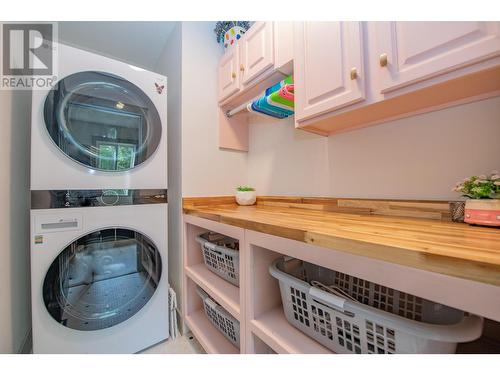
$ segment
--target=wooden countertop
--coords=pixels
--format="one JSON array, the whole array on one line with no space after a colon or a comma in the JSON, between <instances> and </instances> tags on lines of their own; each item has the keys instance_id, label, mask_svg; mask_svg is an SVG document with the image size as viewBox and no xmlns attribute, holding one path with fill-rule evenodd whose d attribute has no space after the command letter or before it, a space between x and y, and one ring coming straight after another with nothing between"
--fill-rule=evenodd
<instances>
[{"instance_id":1,"label":"wooden countertop","mask_svg":"<svg viewBox=\"0 0 500 375\"><path fill-rule=\"evenodd\" d=\"M339 212L306 208L298 208L288 205L282 206L260 204L246 207L236 205L224 200L205 205L193 204L185 200L183 213L195 216L251 230L299 241L310 244L434 272L485 283L500 286L500 228L477 227L449 221L356 213Z\"/></svg>"}]
</instances>

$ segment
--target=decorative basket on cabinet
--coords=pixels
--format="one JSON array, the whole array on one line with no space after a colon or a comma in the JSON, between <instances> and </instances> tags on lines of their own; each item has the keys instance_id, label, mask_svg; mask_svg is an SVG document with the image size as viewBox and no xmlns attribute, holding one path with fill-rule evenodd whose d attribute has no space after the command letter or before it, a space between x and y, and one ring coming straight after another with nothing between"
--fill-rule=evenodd
<instances>
[{"instance_id":1,"label":"decorative basket on cabinet","mask_svg":"<svg viewBox=\"0 0 500 375\"><path fill-rule=\"evenodd\" d=\"M250 26L250 21L218 21L215 26L214 33L216 34L217 42L222 45L223 45L225 49L231 48L246 32Z\"/></svg>"}]
</instances>

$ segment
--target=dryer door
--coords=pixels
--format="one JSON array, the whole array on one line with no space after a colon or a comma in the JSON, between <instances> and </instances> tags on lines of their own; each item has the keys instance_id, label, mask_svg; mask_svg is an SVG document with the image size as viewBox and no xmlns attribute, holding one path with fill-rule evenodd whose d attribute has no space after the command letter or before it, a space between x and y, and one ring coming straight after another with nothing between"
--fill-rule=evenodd
<instances>
[{"instance_id":1,"label":"dryer door","mask_svg":"<svg viewBox=\"0 0 500 375\"><path fill-rule=\"evenodd\" d=\"M156 150L160 142L162 129L160 117L153 103L141 89L121 77L106 73L89 71L72 74L60 80L55 88L49 92L44 105L44 115L45 125L52 140L62 152L75 161L92 169L111 172L129 170L146 161Z\"/></svg>"},{"instance_id":2,"label":"dryer door","mask_svg":"<svg viewBox=\"0 0 500 375\"><path fill-rule=\"evenodd\" d=\"M141 233L129 229L119 228L108 228L85 235L67 246L52 263L45 277L43 285L43 300L50 315L59 323L69 328L84 331L100 330L114 326L128 319L141 310L152 297L158 286L162 270L162 264L159 252L151 240Z\"/></svg>"}]
</instances>

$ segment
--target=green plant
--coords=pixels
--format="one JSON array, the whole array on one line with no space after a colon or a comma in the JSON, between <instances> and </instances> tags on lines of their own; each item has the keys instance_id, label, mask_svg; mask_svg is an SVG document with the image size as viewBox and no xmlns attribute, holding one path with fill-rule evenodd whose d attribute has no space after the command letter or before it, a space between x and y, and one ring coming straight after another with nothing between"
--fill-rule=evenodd
<instances>
[{"instance_id":1,"label":"green plant","mask_svg":"<svg viewBox=\"0 0 500 375\"><path fill-rule=\"evenodd\" d=\"M489 176L483 175L469 177L458 183L452 190L460 193L464 196L474 199L500 199L500 173L497 171L492 171Z\"/></svg>"},{"instance_id":2,"label":"green plant","mask_svg":"<svg viewBox=\"0 0 500 375\"><path fill-rule=\"evenodd\" d=\"M249 186L239 186L235 189L240 192L255 191L255 189Z\"/></svg>"}]
</instances>

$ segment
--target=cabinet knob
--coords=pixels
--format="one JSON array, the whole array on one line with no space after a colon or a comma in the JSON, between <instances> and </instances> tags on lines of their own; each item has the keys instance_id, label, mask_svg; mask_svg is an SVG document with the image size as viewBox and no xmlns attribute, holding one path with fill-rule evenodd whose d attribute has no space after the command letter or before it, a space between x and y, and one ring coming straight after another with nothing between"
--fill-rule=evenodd
<instances>
[{"instance_id":1,"label":"cabinet knob","mask_svg":"<svg viewBox=\"0 0 500 375\"><path fill-rule=\"evenodd\" d=\"M379 58L381 68L382 67L384 67L388 65L388 58L387 53L382 53Z\"/></svg>"},{"instance_id":2,"label":"cabinet knob","mask_svg":"<svg viewBox=\"0 0 500 375\"><path fill-rule=\"evenodd\" d=\"M231 76L234 80L236 77L236 73L234 72L232 72Z\"/></svg>"},{"instance_id":3,"label":"cabinet knob","mask_svg":"<svg viewBox=\"0 0 500 375\"><path fill-rule=\"evenodd\" d=\"M350 73L350 79L353 80L357 79L358 78L358 74L357 69L358 68L355 67L351 68Z\"/></svg>"},{"instance_id":4,"label":"cabinet knob","mask_svg":"<svg viewBox=\"0 0 500 375\"><path fill-rule=\"evenodd\" d=\"M242 63L240 66L240 70L242 73L245 69L244 65Z\"/></svg>"}]
</instances>

